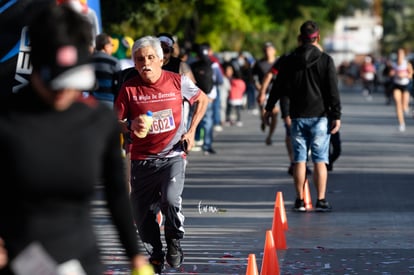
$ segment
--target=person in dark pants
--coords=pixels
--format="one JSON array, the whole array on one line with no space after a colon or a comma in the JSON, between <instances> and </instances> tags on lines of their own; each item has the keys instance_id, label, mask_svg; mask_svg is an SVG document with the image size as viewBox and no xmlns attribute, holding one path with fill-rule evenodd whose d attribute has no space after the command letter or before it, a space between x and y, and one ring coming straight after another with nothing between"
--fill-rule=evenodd
<instances>
[{"instance_id":1,"label":"person in dark pants","mask_svg":"<svg viewBox=\"0 0 414 275\"><path fill-rule=\"evenodd\" d=\"M132 50L132 55L138 75L130 79L124 83L115 102L115 107L122 132L127 133L133 138L129 147L131 162L131 198L136 226L146 249L150 256L150 261L157 273L162 273L165 259L172 268L178 268L182 264L184 256L181 246L181 241L184 237L184 216L182 212L182 193L184 188L186 159L186 154L193 147L196 128L203 117L208 103L208 97L187 76L162 69L163 61L163 52L160 40L152 36L146 36L135 41ZM164 234L167 246L167 253L164 252L159 225L155 219L159 208L165 216ZM190 105L196 106L188 129L183 110L183 100L188 101ZM139 134L146 126L142 114L152 111L153 122L147 135L140 138Z\"/></svg>"},{"instance_id":2,"label":"person in dark pants","mask_svg":"<svg viewBox=\"0 0 414 275\"><path fill-rule=\"evenodd\" d=\"M341 154L342 150L341 145L340 133L339 131L334 134L331 134L330 141L329 158L329 162L327 165L327 169L328 171L332 171L334 162L338 159Z\"/></svg>"}]
</instances>

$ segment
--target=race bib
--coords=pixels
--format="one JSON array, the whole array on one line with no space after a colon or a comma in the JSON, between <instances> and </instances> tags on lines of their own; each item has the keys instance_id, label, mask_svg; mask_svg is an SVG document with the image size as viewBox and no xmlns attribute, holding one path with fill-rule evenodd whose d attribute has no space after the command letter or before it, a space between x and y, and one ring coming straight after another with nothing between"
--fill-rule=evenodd
<instances>
[{"instance_id":1,"label":"race bib","mask_svg":"<svg viewBox=\"0 0 414 275\"><path fill-rule=\"evenodd\" d=\"M162 133L174 130L176 127L173 114L172 109L168 109L166 110L159 111L157 112L153 112L153 123L149 131L150 134L155 134Z\"/></svg>"}]
</instances>

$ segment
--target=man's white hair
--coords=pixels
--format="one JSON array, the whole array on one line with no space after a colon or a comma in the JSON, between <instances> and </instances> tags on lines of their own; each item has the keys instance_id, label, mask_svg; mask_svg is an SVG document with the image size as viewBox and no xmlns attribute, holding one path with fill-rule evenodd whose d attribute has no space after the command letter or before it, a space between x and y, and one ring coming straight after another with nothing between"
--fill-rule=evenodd
<instances>
[{"instance_id":1,"label":"man's white hair","mask_svg":"<svg viewBox=\"0 0 414 275\"><path fill-rule=\"evenodd\" d=\"M152 47L155 51L157 56L161 59L163 59L163 51L162 49L160 40L156 37L152 36L145 36L135 41L133 46L132 49L132 57L134 60L136 51L137 51L142 48L148 47Z\"/></svg>"}]
</instances>

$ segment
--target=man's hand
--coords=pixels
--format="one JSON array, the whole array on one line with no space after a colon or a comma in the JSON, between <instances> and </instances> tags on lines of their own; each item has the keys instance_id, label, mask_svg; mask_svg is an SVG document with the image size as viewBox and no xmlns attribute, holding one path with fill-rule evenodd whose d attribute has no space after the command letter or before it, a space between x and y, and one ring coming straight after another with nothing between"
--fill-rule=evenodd
<instances>
[{"instance_id":1,"label":"man's hand","mask_svg":"<svg viewBox=\"0 0 414 275\"><path fill-rule=\"evenodd\" d=\"M263 122L267 125L269 126L273 115L272 111L268 112L270 111L265 111L263 115Z\"/></svg>"},{"instance_id":2,"label":"man's hand","mask_svg":"<svg viewBox=\"0 0 414 275\"><path fill-rule=\"evenodd\" d=\"M256 98L259 105L260 106L264 105L266 99L266 95L267 94L263 93L260 92L257 97L258 98Z\"/></svg>"},{"instance_id":3,"label":"man's hand","mask_svg":"<svg viewBox=\"0 0 414 275\"><path fill-rule=\"evenodd\" d=\"M333 120L331 124L331 134L334 134L338 132L341 126L341 121L339 120Z\"/></svg>"},{"instance_id":4,"label":"man's hand","mask_svg":"<svg viewBox=\"0 0 414 275\"><path fill-rule=\"evenodd\" d=\"M190 152L193 147L195 143L194 141L195 133L191 131L189 131L183 135L181 139L181 141L184 145L185 142L187 148L182 148L185 149L186 153Z\"/></svg>"}]
</instances>

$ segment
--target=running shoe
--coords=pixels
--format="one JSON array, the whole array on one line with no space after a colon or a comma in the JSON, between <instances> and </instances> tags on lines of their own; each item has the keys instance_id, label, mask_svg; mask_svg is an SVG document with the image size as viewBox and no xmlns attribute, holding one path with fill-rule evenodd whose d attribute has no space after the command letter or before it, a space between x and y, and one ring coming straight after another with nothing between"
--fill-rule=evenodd
<instances>
[{"instance_id":1,"label":"running shoe","mask_svg":"<svg viewBox=\"0 0 414 275\"><path fill-rule=\"evenodd\" d=\"M152 254L149 259L149 263L152 265L155 274L161 274L163 269L164 269L164 252L156 252Z\"/></svg>"},{"instance_id":2,"label":"running shoe","mask_svg":"<svg viewBox=\"0 0 414 275\"><path fill-rule=\"evenodd\" d=\"M182 249L180 245L180 241L177 239L170 239L172 240L167 240L167 253L166 258L167 262L170 266L174 268L178 268L180 267L182 263L184 258Z\"/></svg>"},{"instance_id":3,"label":"running shoe","mask_svg":"<svg viewBox=\"0 0 414 275\"><path fill-rule=\"evenodd\" d=\"M262 132L265 132L266 126L264 122L261 122L261 123L260 127Z\"/></svg>"},{"instance_id":4,"label":"running shoe","mask_svg":"<svg viewBox=\"0 0 414 275\"><path fill-rule=\"evenodd\" d=\"M203 154L206 155L216 154L217 153L214 149L210 148L211 149L203 150Z\"/></svg>"},{"instance_id":5,"label":"running shoe","mask_svg":"<svg viewBox=\"0 0 414 275\"><path fill-rule=\"evenodd\" d=\"M297 198L295 202L295 204L293 208L293 211L298 212L306 212L305 204L303 199L301 199Z\"/></svg>"},{"instance_id":6,"label":"running shoe","mask_svg":"<svg viewBox=\"0 0 414 275\"><path fill-rule=\"evenodd\" d=\"M315 206L315 211L320 212L328 212L332 211L332 207L330 206L329 202L324 199L318 200L320 199L318 199Z\"/></svg>"}]
</instances>

